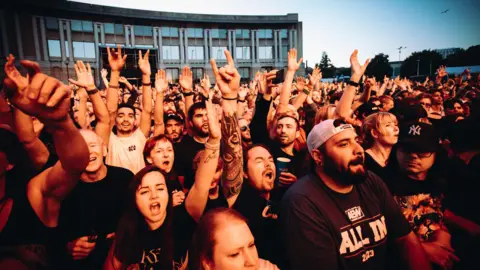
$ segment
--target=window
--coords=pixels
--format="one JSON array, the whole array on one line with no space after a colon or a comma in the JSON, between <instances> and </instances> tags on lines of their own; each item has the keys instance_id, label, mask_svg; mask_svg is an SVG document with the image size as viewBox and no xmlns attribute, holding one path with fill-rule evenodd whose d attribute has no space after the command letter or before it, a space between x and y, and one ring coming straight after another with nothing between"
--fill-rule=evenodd
<instances>
[{"instance_id":1,"label":"window","mask_svg":"<svg viewBox=\"0 0 480 270\"><path fill-rule=\"evenodd\" d=\"M45 25L47 29L52 30L57 30L59 29L58 20L55 18L46 18L45 21Z\"/></svg>"},{"instance_id":2,"label":"window","mask_svg":"<svg viewBox=\"0 0 480 270\"><path fill-rule=\"evenodd\" d=\"M288 45L282 45L281 51L282 53L282 59L285 60L288 58Z\"/></svg>"},{"instance_id":3,"label":"window","mask_svg":"<svg viewBox=\"0 0 480 270\"><path fill-rule=\"evenodd\" d=\"M96 53L95 52L95 44L92 42L78 42L74 41L73 43L72 41L73 49L73 56L77 58L95 58Z\"/></svg>"},{"instance_id":4,"label":"window","mask_svg":"<svg viewBox=\"0 0 480 270\"><path fill-rule=\"evenodd\" d=\"M175 68L167 68L166 71L166 75L167 81L171 81L178 80L179 74L179 70Z\"/></svg>"},{"instance_id":5,"label":"window","mask_svg":"<svg viewBox=\"0 0 480 270\"><path fill-rule=\"evenodd\" d=\"M153 28L150 26L139 26L135 25L134 28L134 34L137 36L153 36Z\"/></svg>"},{"instance_id":6,"label":"window","mask_svg":"<svg viewBox=\"0 0 480 270\"><path fill-rule=\"evenodd\" d=\"M258 32L258 38L272 38L273 36L273 31L270 29L260 29Z\"/></svg>"},{"instance_id":7,"label":"window","mask_svg":"<svg viewBox=\"0 0 480 270\"><path fill-rule=\"evenodd\" d=\"M214 38L219 38L226 39L227 37L227 30L225 29L212 29L211 34L213 39Z\"/></svg>"},{"instance_id":8,"label":"window","mask_svg":"<svg viewBox=\"0 0 480 270\"><path fill-rule=\"evenodd\" d=\"M177 37L179 36L178 29L179 28L173 27L161 27L162 37Z\"/></svg>"},{"instance_id":9,"label":"window","mask_svg":"<svg viewBox=\"0 0 480 270\"><path fill-rule=\"evenodd\" d=\"M104 32L107 34L114 34L115 32L115 28L113 23L105 23L104 26Z\"/></svg>"},{"instance_id":10,"label":"window","mask_svg":"<svg viewBox=\"0 0 480 270\"><path fill-rule=\"evenodd\" d=\"M273 48L270 46L260 46L259 49L259 53L258 58L261 59L273 59L273 52L272 54Z\"/></svg>"},{"instance_id":11,"label":"window","mask_svg":"<svg viewBox=\"0 0 480 270\"><path fill-rule=\"evenodd\" d=\"M280 37L281 39L285 39L288 38L288 33L287 29L281 29L280 32Z\"/></svg>"},{"instance_id":12,"label":"window","mask_svg":"<svg viewBox=\"0 0 480 270\"><path fill-rule=\"evenodd\" d=\"M179 46L162 46L162 52L164 61L165 60L178 60L180 59L179 54ZM178 75L178 69L177 71L177 77Z\"/></svg>"},{"instance_id":13,"label":"window","mask_svg":"<svg viewBox=\"0 0 480 270\"><path fill-rule=\"evenodd\" d=\"M188 59L191 60L203 60L204 58L204 47L200 46L189 46L188 49Z\"/></svg>"},{"instance_id":14,"label":"window","mask_svg":"<svg viewBox=\"0 0 480 270\"><path fill-rule=\"evenodd\" d=\"M219 60L226 60L226 55L225 57L224 51L228 48L226 47L212 47L212 55L211 55L214 59Z\"/></svg>"},{"instance_id":15,"label":"window","mask_svg":"<svg viewBox=\"0 0 480 270\"><path fill-rule=\"evenodd\" d=\"M194 81L200 81L198 80L203 79L203 68L192 68L192 76Z\"/></svg>"},{"instance_id":16,"label":"window","mask_svg":"<svg viewBox=\"0 0 480 270\"><path fill-rule=\"evenodd\" d=\"M236 47L236 53L235 55L236 59L250 59L250 47Z\"/></svg>"},{"instance_id":17,"label":"window","mask_svg":"<svg viewBox=\"0 0 480 270\"><path fill-rule=\"evenodd\" d=\"M121 24L115 24L115 34L118 35L123 35L124 33L124 26Z\"/></svg>"},{"instance_id":18,"label":"window","mask_svg":"<svg viewBox=\"0 0 480 270\"><path fill-rule=\"evenodd\" d=\"M70 56L69 49L68 41L66 39L65 42L65 47L66 53L66 57L69 57Z\"/></svg>"},{"instance_id":19,"label":"window","mask_svg":"<svg viewBox=\"0 0 480 270\"><path fill-rule=\"evenodd\" d=\"M71 20L71 29L72 31L81 32L93 32L93 24L91 21L87 21Z\"/></svg>"},{"instance_id":20,"label":"window","mask_svg":"<svg viewBox=\"0 0 480 270\"><path fill-rule=\"evenodd\" d=\"M249 78L250 76L249 72L249 68L244 67L242 68L238 68L238 71L242 79L243 78Z\"/></svg>"},{"instance_id":21,"label":"window","mask_svg":"<svg viewBox=\"0 0 480 270\"><path fill-rule=\"evenodd\" d=\"M61 57L61 50L60 41L58 40L48 40L48 44L49 56L52 57Z\"/></svg>"},{"instance_id":22,"label":"window","mask_svg":"<svg viewBox=\"0 0 480 270\"><path fill-rule=\"evenodd\" d=\"M188 28L187 33L188 37L191 38L203 38L203 29L199 28Z\"/></svg>"},{"instance_id":23,"label":"window","mask_svg":"<svg viewBox=\"0 0 480 270\"><path fill-rule=\"evenodd\" d=\"M240 38L246 39L250 38L250 30L248 29L237 29L236 32L236 38L238 39L242 39Z\"/></svg>"}]
</instances>

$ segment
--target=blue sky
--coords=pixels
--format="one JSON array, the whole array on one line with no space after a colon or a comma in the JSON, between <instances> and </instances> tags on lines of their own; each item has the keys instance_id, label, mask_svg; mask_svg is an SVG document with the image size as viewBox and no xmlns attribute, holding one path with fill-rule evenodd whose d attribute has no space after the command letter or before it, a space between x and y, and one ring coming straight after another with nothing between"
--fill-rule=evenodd
<instances>
[{"instance_id":1,"label":"blue sky","mask_svg":"<svg viewBox=\"0 0 480 270\"><path fill-rule=\"evenodd\" d=\"M299 13L299 18L303 23L303 39L304 61L308 60L309 67L320 61L322 51L326 51L335 66L349 66L349 55L354 49L358 49L361 61L378 53L385 53L389 55L391 61L398 61L399 57L397 48L401 46L408 47L402 53L402 60L415 51L426 49L435 49L455 47L467 48L470 46L480 44L480 0L474 0L329 0L241 0L237 1L219 0L200 1L196 0L133 0L76 0L79 2L138 9L191 13L213 14L264 15L274 15L292 13ZM439 14L445 9L451 9L445 14Z\"/></svg>"}]
</instances>

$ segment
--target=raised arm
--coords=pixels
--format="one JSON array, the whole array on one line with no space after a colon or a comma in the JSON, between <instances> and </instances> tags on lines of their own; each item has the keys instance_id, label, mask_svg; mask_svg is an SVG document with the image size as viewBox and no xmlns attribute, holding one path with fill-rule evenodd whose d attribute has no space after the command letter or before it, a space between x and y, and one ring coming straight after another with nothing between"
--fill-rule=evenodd
<instances>
[{"instance_id":1,"label":"raised arm","mask_svg":"<svg viewBox=\"0 0 480 270\"><path fill-rule=\"evenodd\" d=\"M125 77L121 76L119 78L119 82L125 84L126 88L131 92L135 91L133 86Z\"/></svg>"},{"instance_id":2,"label":"raised arm","mask_svg":"<svg viewBox=\"0 0 480 270\"><path fill-rule=\"evenodd\" d=\"M59 161L52 167L35 176L28 184L27 196L34 210L45 225L50 226L56 225L60 203L76 183L89 161L89 151L84 140L68 115L70 107L70 88L54 78L41 73L38 63L30 61L21 61L22 66L29 72L29 79L22 76L13 66L14 58L10 55L6 68L7 78L5 82L10 102L25 113L38 118L46 127L52 135Z\"/></svg>"},{"instance_id":3,"label":"raised arm","mask_svg":"<svg viewBox=\"0 0 480 270\"><path fill-rule=\"evenodd\" d=\"M84 65L83 61L76 61L78 62L74 65L77 77L77 81L70 79L68 80L74 84L85 89L92 103L97 122L95 129L96 134L101 137L106 146L108 144L111 130L109 113L106 105L103 101L100 95L99 91L95 85L94 80L92 73L90 64Z\"/></svg>"},{"instance_id":4,"label":"raised arm","mask_svg":"<svg viewBox=\"0 0 480 270\"><path fill-rule=\"evenodd\" d=\"M238 93L238 98L236 114L238 120L239 119L243 118L244 112L245 114L246 102L246 98L248 91L248 89L246 88L240 88L240 90Z\"/></svg>"},{"instance_id":5,"label":"raised arm","mask_svg":"<svg viewBox=\"0 0 480 270\"><path fill-rule=\"evenodd\" d=\"M182 71L179 77L179 83L182 89L182 92L184 96L185 100L185 115L187 115L189 108L193 105L194 101L193 86L193 80L192 73L189 67L185 66L186 67L183 67Z\"/></svg>"},{"instance_id":6,"label":"raised arm","mask_svg":"<svg viewBox=\"0 0 480 270\"><path fill-rule=\"evenodd\" d=\"M218 163L220 152L220 143L221 131L218 116L213 106L212 101L213 93L209 95L209 99L205 102L208 117L209 129L209 138L205 145L198 167L195 174L195 181L185 200L185 208L193 219L198 222L204 211L208 200L209 191Z\"/></svg>"},{"instance_id":7,"label":"raised arm","mask_svg":"<svg viewBox=\"0 0 480 270\"><path fill-rule=\"evenodd\" d=\"M240 76L235 66L231 55L229 51L225 50L227 62L227 66L218 69L214 59L210 60L217 84L222 94L222 102L223 116L221 122L222 143L223 147L222 157L224 161L224 168L222 180L222 187L226 198L230 206L234 203L241 189L243 182L243 153L240 132L238 122L236 118L236 99L238 94L238 90L240 86Z\"/></svg>"},{"instance_id":8,"label":"raised arm","mask_svg":"<svg viewBox=\"0 0 480 270\"><path fill-rule=\"evenodd\" d=\"M37 136L35 133L33 125L32 117L24 113L18 109L14 109L14 121L15 131L17 136L19 140L22 144L32 162L35 169L40 170L47 163L49 156L49 151L43 143Z\"/></svg>"},{"instance_id":9,"label":"raised arm","mask_svg":"<svg viewBox=\"0 0 480 270\"><path fill-rule=\"evenodd\" d=\"M106 90L109 86L109 83L107 79L108 71L106 69L102 69L101 72L101 77L104 84Z\"/></svg>"},{"instance_id":10,"label":"raised arm","mask_svg":"<svg viewBox=\"0 0 480 270\"><path fill-rule=\"evenodd\" d=\"M280 94L280 100L279 104L277 108L277 113L280 113L286 111L288 107L291 91L293 79L296 72L300 66L304 58L300 58L297 63L297 49L291 49L288 53L288 66Z\"/></svg>"},{"instance_id":11,"label":"raised arm","mask_svg":"<svg viewBox=\"0 0 480 270\"><path fill-rule=\"evenodd\" d=\"M165 133L165 125L163 117L164 115L164 110L163 105L164 96L168 88L168 82L167 82L165 70L161 69L157 71L155 77L155 81L156 97L154 109L154 136L160 135Z\"/></svg>"},{"instance_id":12,"label":"raised arm","mask_svg":"<svg viewBox=\"0 0 480 270\"><path fill-rule=\"evenodd\" d=\"M142 51L139 49L139 56L138 65L142 73L142 98L143 108L140 120L139 127L143 134L148 138L150 134L151 126L151 116L153 108L152 103L152 99L151 78L150 80L151 73L151 69L149 61L149 49L142 58Z\"/></svg>"},{"instance_id":13,"label":"raised arm","mask_svg":"<svg viewBox=\"0 0 480 270\"><path fill-rule=\"evenodd\" d=\"M348 84L344 91L344 92L335 110L335 114L337 118L342 118L346 119L350 118L351 111L352 105L355 95L356 87ZM355 50L350 57L351 69L351 76L350 81L358 84L367 67L369 63L370 59L367 59L364 64L365 65L361 65L358 61L358 50Z\"/></svg>"},{"instance_id":14,"label":"raised arm","mask_svg":"<svg viewBox=\"0 0 480 270\"><path fill-rule=\"evenodd\" d=\"M119 44L117 52L107 47L108 58L109 64L111 68L111 73L109 85L107 92L106 102L108 111L110 116L110 130L115 122L116 113L118 108L118 102L119 96L118 96L120 72L124 65L127 56L126 54L122 56L120 45Z\"/></svg>"}]
</instances>

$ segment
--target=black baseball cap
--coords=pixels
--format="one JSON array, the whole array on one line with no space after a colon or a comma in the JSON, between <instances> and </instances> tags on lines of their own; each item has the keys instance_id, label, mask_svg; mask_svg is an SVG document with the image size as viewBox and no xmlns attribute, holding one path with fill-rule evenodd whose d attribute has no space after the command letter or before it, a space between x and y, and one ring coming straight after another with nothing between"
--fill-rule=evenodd
<instances>
[{"instance_id":1,"label":"black baseball cap","mask_svg":"<svg viewBox=\"0 0 480 270\"><path fill-rule=\"evenodd\" d=\"M401 148L409 152L416 153L436 152L439 147L439 136L435 128L430 124L425 123L421 122L410 122L400 127L399 141L398 144Z\"/></svg>"},{"instance_id":2,"label":"black baseball cap","mask_svg":"<svg viewBox=\"0 0 480 270\"><path fill-rule=\"evenodd\" d=\"M172 113L168 114L164 114L164 123L166 124L168 120L172 120L172 119L182 123L184 123L184 116L182 114L178 113Z\"/></svg>"}]
</instances>

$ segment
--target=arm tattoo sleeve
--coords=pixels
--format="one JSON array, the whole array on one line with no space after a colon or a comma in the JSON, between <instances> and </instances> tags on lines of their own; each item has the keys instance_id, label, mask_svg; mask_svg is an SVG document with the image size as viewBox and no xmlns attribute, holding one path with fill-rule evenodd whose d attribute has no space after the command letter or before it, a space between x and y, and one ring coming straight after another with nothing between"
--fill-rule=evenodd
<instances>
[{"instance_id":1,"label":"arm tattoo sleeve","mask_svg":"<svg viewBox=\"0 0 480 270\"><path fill-rule=\"evenodd\" d=\"M224 161L224 168L222 180L223 191L226 197L229 198L239 193L243 182L243 153L239 128L235 113L231 115L224 114L221 121L222 143L222 157Z\"/></svg>"}]
</instances>

